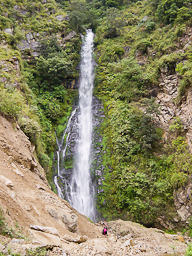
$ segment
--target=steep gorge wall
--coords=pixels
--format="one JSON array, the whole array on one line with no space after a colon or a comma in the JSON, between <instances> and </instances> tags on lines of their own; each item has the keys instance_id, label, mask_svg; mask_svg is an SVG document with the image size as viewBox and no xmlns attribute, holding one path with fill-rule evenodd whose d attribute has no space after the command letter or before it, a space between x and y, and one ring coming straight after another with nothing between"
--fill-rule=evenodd
<instances>
[{"instance_id":1,"label":"steep gorge wall","mask_svg":"<svg viewBox=\"0 0 192 256\"><path fill-rule=\"evenodd\" d=\"M178 96L179 79L178 74L169 74L165 72L161 73L159 87L159 92L157 93L156 102L159 106L160 114L156 120L160 126L164 131L163 139L165 144L169 144L171 140L171 136L170 132L169 127L173 122L175 117L180 117L189 147L190 153L192 153L192 88L187 88L185 95L182 100L181 104L176 104L176 99ZM177 212L180 217L182 222L188 222L188 218L192 215L192 181L191 176L189 176L189 181L187 185L182 187L177 190L174 190L174 202ZM177 218L175 218L175 222L178 222Z\"/></svg>"}]
</instances>

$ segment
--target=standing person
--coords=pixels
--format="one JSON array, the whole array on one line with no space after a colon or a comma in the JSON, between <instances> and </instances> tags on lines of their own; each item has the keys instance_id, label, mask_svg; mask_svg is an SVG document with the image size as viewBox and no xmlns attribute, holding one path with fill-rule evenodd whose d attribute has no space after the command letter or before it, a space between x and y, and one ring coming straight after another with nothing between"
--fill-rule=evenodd
<instances>
[{"instance_id":1,"label":"standing person","mask_svg":"<svg viewBox=\"0 0 192 256\"><path fill-rule=\"evenodd\" d=\"M103 229L102 234L106 236L107 236L107 232L108 226L106 220L104 220L103 225Z\"/></svg>"}]
</instances>

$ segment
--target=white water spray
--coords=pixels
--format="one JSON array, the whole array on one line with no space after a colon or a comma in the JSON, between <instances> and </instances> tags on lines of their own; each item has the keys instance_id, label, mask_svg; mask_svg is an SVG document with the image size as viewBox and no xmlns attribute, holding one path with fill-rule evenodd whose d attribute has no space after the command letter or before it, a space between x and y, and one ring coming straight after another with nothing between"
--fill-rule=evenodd
<instances>
[{"instance_id":1,"label":"white water spray","mask_svg":"<svg viewBox=\"0 0 192 256\"><path fill-rule=\"evenodd\" d=\"M70 186L70 203L76 210L85 215L94 221L95 219L95 211L93 198L94 194L90 173L91 156L92 138L92 96L94 76L93 53L93 43L94 35L91 30L87 30L86 38L84 38L81 53L81 59L80 72L81 70L79 93L79 108L80 112L78 116L78 122L79 138L77 142L77 150L75 163L73 171L73 174Z\"/></svg>"},{"instance_id":2,"label":"white water spray","mask_svg":"<svg viewBox=\"0 0 192 256\"><path fill-rule=\"evenodd\" d=\"M69 129L71 122L72 119L76 112L76 107L72 112L68 120L68 122L66 128L60 141L58 139L56 135L56 140L58 148L57 155L57 174L54 178L54 182L57 189L58 196L63 199L64 199L64 197L61 189L58 182L58 178L62 179L62 176L60 170L60 153L64 161L65 154L68 144L68 139L70 134ZM65 136L68 131L67 139L66 137L66 142L63 150L62 151Z\"/></svg>"}]
</instances>

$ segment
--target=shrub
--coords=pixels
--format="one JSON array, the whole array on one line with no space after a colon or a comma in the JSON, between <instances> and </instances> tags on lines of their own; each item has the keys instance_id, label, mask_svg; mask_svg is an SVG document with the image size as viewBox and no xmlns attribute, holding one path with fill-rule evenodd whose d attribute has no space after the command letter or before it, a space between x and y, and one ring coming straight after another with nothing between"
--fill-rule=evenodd
<instances>
[{"instance_id":1,"label":"shrub","mask_svg":"<svg viewBox=\"0 0 192 256\"><path fill-rule=\"evenodd\" d=\"M3 234L6 226L5 223L4 213L2 208L0 206L0 234Z\"/></svg>"},{"instance_id":2,"label":"shrub","mask_svg":"<svg viewBox=\"0 0 192 256\"><path fill-rule=\"evenodd\" d=\"M17 119L19 116L24 106L25 102L24 98L18 90L12 88L8 89L4 89L0 88L0 95L1 93L0 102L0 112L1 112L6 115L11 117L12 118Z\"/></svg>"},{"instance_id":3,"label":"shrub","mask_svg":"<svg viewBox=\"0 0 192 256\"><path fill-rule=\"evenodd\" d=\"M105 34L105 38L113 38L118 36L122 30L125 25L125 18L123 14L118 9L113 7L114 8L111 8L107 9L106 16L106 24L107 28Z\"/></svg>"},{"instance_id":4,"label":"shrub","mask_svg":"<svg viewBox=\"0 0 192 256\"><path fill-rule=\"evenodd\" d=\"M136 48L137 50L141 50L144 55L147 51L147 49L150 45L151 47L151 44L149 40L147 39L142 39L137 43Z\"/></svg>"},{"instance_id":5,"label":"shrub","mask_svg":"<svg viewBox=\"0 0 192 256\"><path fill-rule=\"evenodd\" d=\"M156 14L159 20L164 22L165 24L169 24L174 22L176 20L179 22L181 22L185 20L187 20L191 17L191 13L188 7L189 2L184 0L161 0L158 5L157 7Z\"/></svg>"},{"instance_id":6,"label":"shrub","mask_svg":"<svg viewBox=\"0 0 192 256\"><path fill-rule=\"evenodd\" d=\"M42 131L40 126L37 121L34 120L29 118L28 118L23 117L19 119L19 124L24 133L28 136L31 142L35 143L38 136L40 135L41 131Z\"/></svg>"},{"instance_id":7,"label":"shrub","mask_svg":"<svg viewBox=\"0 0 192 256\"><path fill-rule=\"evenodd\" d=\"M178 173L174 173L171 178L171 183L173 187L177 189L178 188L185 185L188 181L188 175L182 172L176 172Z\"/></svg>"},{"instance_id":8,"label":"shrub","mask_svg":"<svg viewBox=\"0 0 192 256\"><path fill-rule=\"evenodd\" d=\"M39 153L38 155L41 166L47 171L49 169L50 163L50 158L44 153Z\"/></svg>"},{"instance_id":9,"label":"shrub","mask_svg":"<svg viewBox=\"0 0 192 256\"><path fill-rule=\"evenodd\" d=\"M169 127L169 131L173 132L177 132L176 133L178 136L183 130L183 125L181 120L182 119L178 117L174 117L174 121L173 122Z\"/></svg>"},{"instance_id":10,"label":"shrub","mask_svg":"<svg viewBox=\"0 0 192 256\"><path fill-rule=\"evenodd\" d=\"M192 256L192 243L190 244L189 244L187 249L186 252L185 256Z\"/></svg>"},{"instance_id":11,"label":"shrub","mask_svg":"<svg viewBox=\"0 0 192 256\"><path fill-rule=\"evenodd\" d=\"M47 251L46 248L37 248L33 250L29 250L28 253L29 256L46 256L47 255Z\"/></svg>"}]
</instances>

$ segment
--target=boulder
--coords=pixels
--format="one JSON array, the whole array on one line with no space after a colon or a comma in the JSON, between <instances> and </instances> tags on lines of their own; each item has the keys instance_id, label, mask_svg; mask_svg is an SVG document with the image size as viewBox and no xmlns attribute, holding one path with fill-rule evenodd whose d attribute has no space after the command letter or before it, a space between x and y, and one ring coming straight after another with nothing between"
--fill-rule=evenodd
<instances>
[{"instance_id":1,"label":"boulder","mask_svg":"<svg viewBox=\"0 0 192 256\"><path fill-rule=\"evenodd\" d=\"M78 217L77 216L76 214L72 213L66 211L62 216L62 220L65 224L70 232L76 232L77 222Z\"/></svg>"},{"instance_id":2,"label":"boulder","mask_svg":"<svg viewBox=\"0 0 192 256\"><path fill-rule=\"evenodd\" d=\"M61 21L65 20L65 17L63 15L59 15L57 16L54 17L59 21Z\"/></svg>"},{"instance_id":3,"label":"boulder","mask_svg":"<svg viewBox=\"0 0 192 256\"><path fill-rule=\"evenodd\" d=\"M61 245L61 241L59 237L55 235L49 233L41 232L34 230L28 230L29 234L32 240L35 241L35 244L33 244L34 247L38 247L40 243L41 245L42 246L47 248L60 247Z\"/></svg>"},{"instance_id":4,"label":"boulder","mask_svg":"<svg viewBox=\"0 0 192 256\"><path fill-rule=\"evenodd\" d=\"M0 183L1 183L12 189L13 189L14 184L13 184L11 180L7 179L5 176L1 175L0 176Z\"/></svg>"},{"instance_id":5,"label":"boulder","mask_svg":"<svg viewBox=\"0 0 192 256\"><path fill-rule=\"evenodd\" d=\"M70 32L63 40L64 41L68 41L72 39L76 34L76 32L74 31Z\"/></svg>"},{"instance_id":6,"label":"boulder","mask_svg":"<svg viewBox=\"0 0 192 256\"><path fill-rule=\"evenodd\" d=\"M69 242L79 243L77 244L79 244L87 241L88 239L88 237L86 235L82 236L76 236L75 238L69 235L66 235L62 238Z\"/></svg>"},{"instance_id":7,"label":"boulder","mask_svg":"<svg viewBox=\"0 0 192 256\"><path fill-rule=\"evenodd\" d=\"M28 33L26 36L27 42L30 43L33 38L33 37L32 33Z\"/></svg>"},{"instance_id":8,"label":"boulder","mask_svg":"<svg viewBox=\"0 0 192 256\"><path fill-rule=\"evenodd\" d=\"M30 225L30 228L35 230L47 233L60 237L59 233L58 233L57 229L56 229L52 227L46 227L34 225Z\"/></svg>"},{"instance_id":9,"label":"boulder","mask_svg":"<svg viewBox=\"0 0 192 256\"><path fill-rule=\"evenodd\" d=\"M48 210L49 213L53 218L58 219L59 218L59 214L58 213L55 209L51 208L49 209Z\"/></svg>"},{"instance_id":10,"label":"boulder","mask_svg":"<svg viewBox=\"0 0 192 256\"><path fill-rule=\"evenodd\" d=\"M4 32L8 34L12 35L12 29L8 28L7 28L3 30L5 31Z\"/></svg>"},{"instance_id":11,"label":"boulder","mask_svg":"<svg viewBox=\"0 0 192 256\"><path fill-rule=\"evenodd\" d=\"M187 208L184 204L180 209L177 210L177 212L181 218L182 221L186 221L189 217L190 215L191 217L191 213L189 211L188 206Z\"/></svg>"},{"instance_id":12,"label":"boulder","mask_svg":"<svg viewBox=\"0 0 192 256\"><path fill-rule=\"evenodd\" d=\"M22 244L26 241L23 239L19 239L14 238L9 242L11 243Z\"/></svg>"},{"instance_id":13,"label":"boulder","mask_svg":"<svg viewBox=\"0 0 192 256\"><path fill-rule=\"evenodd\" d=\"M97 253L100 253L102 255L112 254L112 251L110 250L110 246L105 240L101 239L93 239L91 242L92 247L96 249Z\"/></svg>"}]
</instances>

